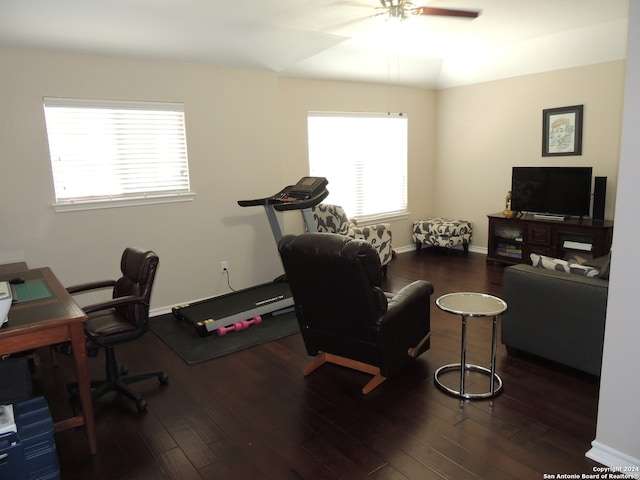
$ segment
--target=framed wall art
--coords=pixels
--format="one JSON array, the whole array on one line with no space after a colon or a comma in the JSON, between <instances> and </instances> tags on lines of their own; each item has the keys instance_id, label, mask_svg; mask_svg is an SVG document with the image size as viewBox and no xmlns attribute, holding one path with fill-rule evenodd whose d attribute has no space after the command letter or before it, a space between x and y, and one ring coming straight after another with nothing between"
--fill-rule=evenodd
<instances>
[{"instance_id":1,"label":"framed wall art","mask_svg":"<svg viewBox=\"0 0 640 480\"><path fill-rule=\"evenodd\" d=\"M543 110L543 125L542 156L559 156L582 155L582 149L583 105L576 105L574 106L562 107Z\"/></svg>"}]
</instances>

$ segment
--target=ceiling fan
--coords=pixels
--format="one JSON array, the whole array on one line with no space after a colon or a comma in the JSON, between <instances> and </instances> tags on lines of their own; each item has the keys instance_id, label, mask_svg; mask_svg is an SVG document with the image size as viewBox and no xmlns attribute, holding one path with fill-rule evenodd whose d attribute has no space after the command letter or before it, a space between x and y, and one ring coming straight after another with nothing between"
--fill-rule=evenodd
<instances>
[{"instance_id":1,"label":"ceiling fan","mask_svg":"<svg viewBox=\"0 0 640 480\"><path fill-rule=\"evenodd\" d=\"M412 2L405 0L380 0L381 6L376 8L385 10L377 15L388 15L389 18L404 20L413 15L440 16L444 16L468 18L476 18L480 13L479 11L469 10L464 10L430 7L416 7Z\"/></svg>"}]
</instances>

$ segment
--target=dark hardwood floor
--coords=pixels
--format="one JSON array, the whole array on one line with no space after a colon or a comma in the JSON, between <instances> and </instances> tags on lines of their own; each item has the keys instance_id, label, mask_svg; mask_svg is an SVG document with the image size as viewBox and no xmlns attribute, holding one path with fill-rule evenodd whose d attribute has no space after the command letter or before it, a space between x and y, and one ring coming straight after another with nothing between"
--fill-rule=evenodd
<instances>
[{"instance_id":1,"label":"dark hardwood floor","mask_svg":"<svg viewBox=\"0 0 640 480\"><path fill-rule=\"evenodd\" d=\"M392 292L415 279L427 279L436 286L431 309L432 346L411 368L364 396L359 392L369 376L328 364L304 379L302 369L310 361L298 334L193 366L187 365L151 332L138 341L118 348L118 358L134 372L162 368L171 378L168 387L160 387L155 379L135 385L149 403L148 413L138 414L133 403L110 395L95 402L99 454L90 456L82 428L55 435L63 480L170 479L302 479L317 480L370 478L380 480L421 479L543 479L545 474L591 473L596 464L584 456L595 436L598 390L597 379L533 358L507 356L504 346L499 344L497 370L505 384L504 393L492 401L460 401L435 388L432 374L441 365L459 361L460 318L440 311L434 304L436 297L453 291L474 291L500 295L503 266L486 265L484 255L428 250L400 254L389 266L385 288ZM40 352L42 362L36 373L36 392L45 392L54 416L67 415L69 407L65 390L59 386L74 378L70 358L59 359L59 368L52 368L49 352ZM489 319L471 319L469 329L468 361L485 364L489 361L491 331ZM100 377L103 356L91 360L91 370Z\"/></svg>"}]
</instances>

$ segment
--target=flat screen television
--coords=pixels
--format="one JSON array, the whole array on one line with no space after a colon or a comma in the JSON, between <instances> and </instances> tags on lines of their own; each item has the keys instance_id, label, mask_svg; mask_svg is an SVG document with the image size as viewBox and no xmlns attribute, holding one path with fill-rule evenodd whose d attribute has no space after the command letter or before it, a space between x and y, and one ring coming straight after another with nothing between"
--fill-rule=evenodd
<instances>
[{"instance_id":1,"label":"flat screen television","mask_svg":"<svg viewBox=\"0 0 640 480\"><path fill-rule=\"evenodd\" d=\"M592 167L513 167L512 176L512 189L511 210L515 211L571 217L588 217L590 209L592 174Z\"/></svg>"}]
</instances>

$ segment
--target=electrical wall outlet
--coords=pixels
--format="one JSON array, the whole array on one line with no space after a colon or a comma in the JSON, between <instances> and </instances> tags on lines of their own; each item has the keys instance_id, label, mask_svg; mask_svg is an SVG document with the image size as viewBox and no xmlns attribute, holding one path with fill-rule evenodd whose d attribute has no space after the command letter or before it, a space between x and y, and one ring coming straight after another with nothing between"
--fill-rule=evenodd
<instances>
[{"instance_id":1,"label":"electrical wall outlet","mask_svg":"<svg viewBox=\"0 0 640 480\"><path fill-rule=\"evenodd\" d=\"M221 272L223 273L228 271L228 264L226 260L225 261L221 261Z\"/></svg>"}]
</instances>

